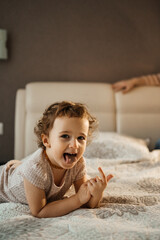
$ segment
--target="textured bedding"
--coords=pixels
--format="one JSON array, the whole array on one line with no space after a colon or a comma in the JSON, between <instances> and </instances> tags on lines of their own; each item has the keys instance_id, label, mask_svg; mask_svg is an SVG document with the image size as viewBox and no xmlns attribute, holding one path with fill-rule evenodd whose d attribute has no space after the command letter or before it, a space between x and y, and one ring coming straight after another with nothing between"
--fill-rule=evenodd
<instances>
[{"instance_id":1,"label":"textured bedding","mask_svg":"<svg viewBox=\"0 0 160 240\"><path fill-rule=\"evenodd\" d=\"M98 175L97 167L101 166L106 174L111 173L115 176L109 183L104 195L100 208L92 209L87 209L83 208L72 212L65 216L55 218L39 219L31 216L27 205L15 203L4 203L0 204L0 239L73 239L112 239L116 240L131 239L152 239L156 240L160 239L160 150L156 150L147 154L147 158L137 159L132 161L132 159L118 159L86 158L87 170L88 174L90 177ZM72 188L68 194L71 194Z\"/></svg>"}]
</instances>

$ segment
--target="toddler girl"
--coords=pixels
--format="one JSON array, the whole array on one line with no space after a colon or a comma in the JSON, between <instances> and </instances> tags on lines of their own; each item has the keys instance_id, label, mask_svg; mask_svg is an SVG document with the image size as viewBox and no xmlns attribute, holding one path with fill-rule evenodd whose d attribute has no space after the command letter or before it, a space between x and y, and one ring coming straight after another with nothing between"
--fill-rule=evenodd
<instances>
[{"instance_id":1,"label":"toddler girl","mask_svg":"<svg viewBox=\"0 0 160 240\"><path fill-rule=\"evenodd\" d=\"M112 177L112 175L105 176L105 175L100 167L99 170L101 177L96 177L87 181L85 166L85 162L83 158L83 154L88 143L97 124L96 119L91 115L83 104L62 101L58 103L53 104L46 109L42 117L35 128L35 132L38 138L38 150L24 159L23 162L16 167L12 163L8 171L7 168L7 164L0 167L0 177L1 181L0 198L0 202L8 202L10 201L28 204L32 215L40 218L62 216L84 205L92 208L97 207L102 197L103 192L107 185L107 183ZM71 186L74 183L75 190L75 194L67 198L63 198L64 195Z\"/></svg>"}]
</instances>

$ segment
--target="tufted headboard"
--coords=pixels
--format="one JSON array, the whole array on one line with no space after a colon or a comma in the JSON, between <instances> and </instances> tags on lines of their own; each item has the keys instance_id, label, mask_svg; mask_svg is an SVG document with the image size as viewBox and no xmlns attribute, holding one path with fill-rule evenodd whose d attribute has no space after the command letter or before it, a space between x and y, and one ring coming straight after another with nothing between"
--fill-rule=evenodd
<instances>
[{"instance_id":1,"label":"tufted headboard","mask_svg":"<svg viewBox=\"0 0 160 240\"><path fill-rule=\"evenodd\" d=\"M15 138L14 155L15 159L20 159L33 152L37 147L36 140L33 130L36 122L41 116L45 108L56 101L69 100L77 102L85 103L89 109L99 120L99 129L102 131L110 131L141 138L151 138L151 148L153 147L157 139L160 138L160 87L139 87L126 94L122 94L121 92L115 93L113 92L111 84L103 83L95 83L51 82L34 82L26 85L25 89L19 89L16 94L15 113Z\"/></svg>"}]
</instances>

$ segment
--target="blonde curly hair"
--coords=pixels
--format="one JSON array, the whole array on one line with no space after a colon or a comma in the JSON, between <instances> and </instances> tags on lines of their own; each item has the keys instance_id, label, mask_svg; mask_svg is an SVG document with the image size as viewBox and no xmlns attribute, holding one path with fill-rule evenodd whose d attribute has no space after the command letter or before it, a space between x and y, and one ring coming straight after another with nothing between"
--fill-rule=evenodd
<instances>
[{"instance_id":1,"label":"blonde curly hair","mask_svg":"<svg viewBox=\"0 0 160 240\"><path fill-rule=\"evenodd\" d=\"M49 132L52 128L55 120L57 117L62 117L66 116L70 118L75 117L80 118L84 118L88 119L89 123L89 130L88 135L87 144L91 142L92 137L92 133L96 130L98 126L98 122L96 118L90 114L87 108L84 104L71 102L67 101L63 101L61 102L57 102L49 106L44 112L42 117L38 122L34 129L34 131L37 137L37 141L38 147L45 149L45 146L43 145L42 138L41 139L42 134L49 136Z\"/></svg>"}]
</instances>

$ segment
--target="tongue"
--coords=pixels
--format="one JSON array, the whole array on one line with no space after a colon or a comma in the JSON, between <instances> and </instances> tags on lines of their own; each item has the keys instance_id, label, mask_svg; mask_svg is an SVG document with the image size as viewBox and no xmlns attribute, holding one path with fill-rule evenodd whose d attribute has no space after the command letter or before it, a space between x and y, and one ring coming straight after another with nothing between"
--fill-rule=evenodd
<instances>
[{"instance_id":1,"label":"tongue","mask_svg":"<svg viewBox=\"0 0 160 240\"><path fill-rule=\"evenodd\" d=\"M67 164L68 163L70 162L70 159L67 153L65 156L65 160Z\"/></svg>"},{"instance_id":2,"label":"tongue","mask_svg":"<svg viewBox=\"0 0 160 240\"><path fill-rule=\"evenodd\" d=\"M70 155L66 154L65 157L66 164L67 163L71 163L75 160L75 156Z\"/></svg>"}]
</instances>

